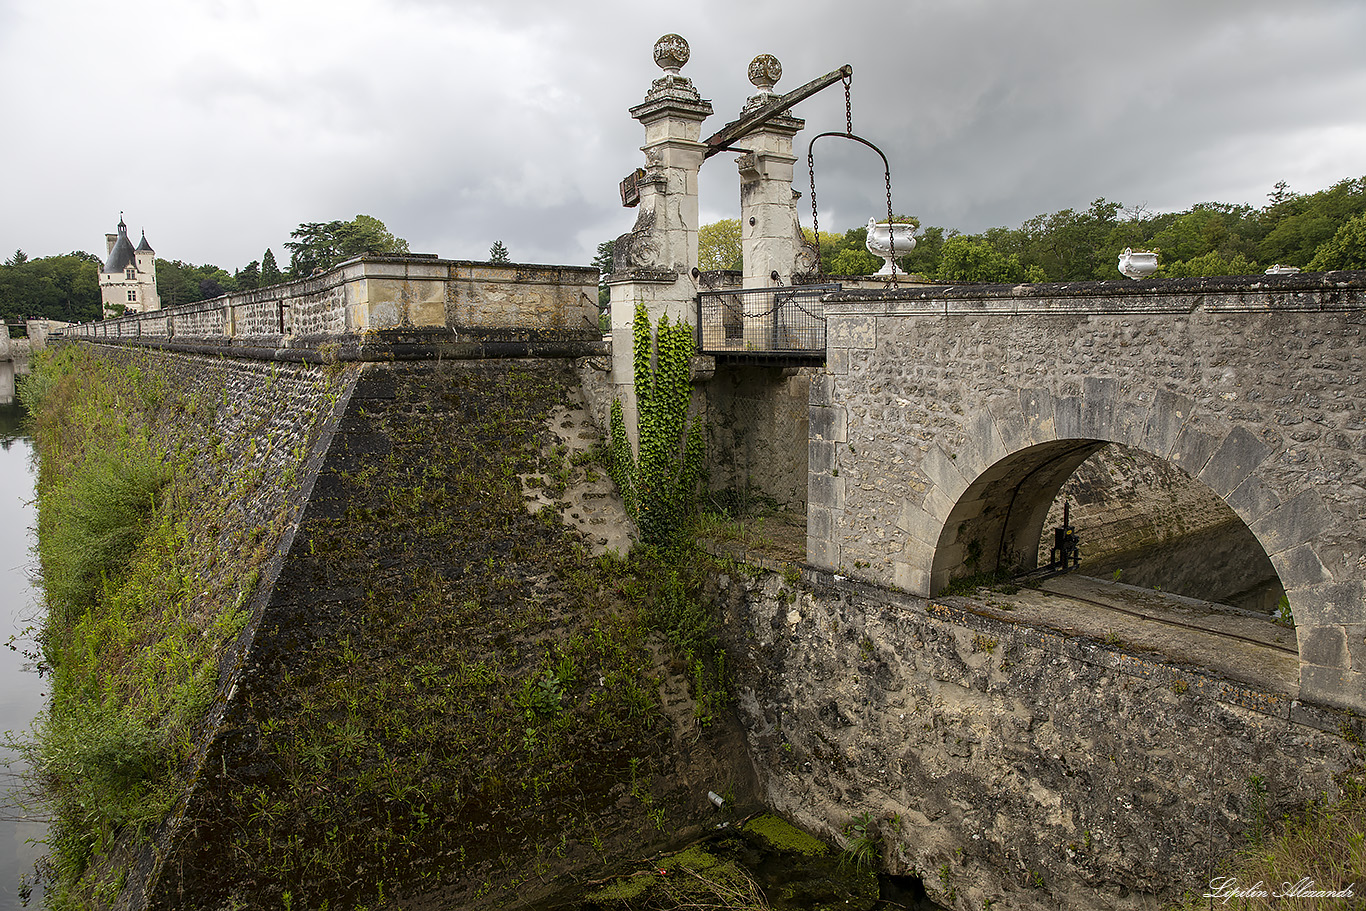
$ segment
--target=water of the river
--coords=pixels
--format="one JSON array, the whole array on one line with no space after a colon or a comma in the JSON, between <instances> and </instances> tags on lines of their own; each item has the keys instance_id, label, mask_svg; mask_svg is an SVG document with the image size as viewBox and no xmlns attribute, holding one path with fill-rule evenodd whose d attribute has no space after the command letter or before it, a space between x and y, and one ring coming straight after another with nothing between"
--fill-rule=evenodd
<instances>
[{"instance_id":1,"label":"water of the river","mask_svg":"<svg viewBox=\"0 0 1366 911\"><path fill-rule=\"evenodd\" d=\"M38 622L38 597L31 581L34 511L34 477L30 441L22 434L21 407L12 403L0 403L0 731L25 732L45 702L45 685L22 652L33 648L32 640L22 632ZM43 850L30 842L44 835L43 825L23 818L23 811L14 806L11 790L15 768L6 769L2 762L13 758L0 749L0 911L22 908L19 895L20 876L32 873L34 862ZM36 894L26 907L31 911L42 907L41 895ZM18 651L4 646L13 638Z\"/></svg>"}]
</instances>

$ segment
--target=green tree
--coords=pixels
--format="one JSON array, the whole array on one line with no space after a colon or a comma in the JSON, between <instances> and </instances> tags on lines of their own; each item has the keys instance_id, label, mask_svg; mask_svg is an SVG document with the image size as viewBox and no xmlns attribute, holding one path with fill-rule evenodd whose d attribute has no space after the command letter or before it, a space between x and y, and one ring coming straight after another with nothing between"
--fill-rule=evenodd
<instances>
[{"instance_id":1,"label":"green tree","mask_svg":"<svg viewBox=\"0 0 1366 911\"><path fill-rule=\"evenodd\" d=\"M606 278L613 272L613 260L615 241L605 241L597 245L596 255L592 263L599 270L599 282L598 293L599 309L605 312L610 304L610 291L606 283Z\"/></svg>"},{"instance_id":2,"label":"green tree","mask_svg":"<svg viewBox=\"0 0 1366 911\"><path fill-rule=\"evenodd\" d=\"M509 253L506 247L501 240L496 240L489 250L489 262L494 263L509 263Z\"/></svg>"},{"instance_id":3,"label":"green tree","mask_svg":"<svg viewBox=\"0 0 1366 911\"><path fill-rule=\"evenodd\" d=\"M943 281L964 282L1018 282L1026 279L1026 270L1017 254L1004 255L985 239L954 234L944 242L939 270L936 277ZM1039 280L1042 273L1036 272L1031 280Z\"/></svg>"},{"instance_id":4,"label":"green tree","mask_svg":"<svg viewBox=\"0 0 1366 911\"><path fill-rule=\"evenodd\" d=\"M1048 279L1066 281L1112 278L1119 253L1124 247L1116 247L1112 237L1119 226L1117 217L1122 205L1098 198L1083 213L1067 208L1048 216L1040 215L1026 221L1017 232L1009 232L998 240L1015 246L1000 251L1005 257L1014 252L1023 265L1039 265Z\"/></svg>"},{"instance_id":5,"label":"green tree","mask_svg":"<svg viewBox=\"0 0 1366 911\"><path fill-rule=\"evenodd\" d=\"M885 264L883 260L864 249L849 245L835 252L826 267L826 272L831 275L840 276L863 276L875 273ZM857 229L866 233L866 228Z\"/></svg>"},{"instance_id":6,"label":"green tree","mask_svg":"<svg viewBox=\"0 0 1366 911\"><path fill-rule=\"evenodd\" d=\"M294 240L285 244L291 253L289 276L296 279L306 277L320 270L326 270L345 260L365 254L402 255L410 252L407 241L392 234L380 220L368 215L358 215L349 222L335 221L324 223L301 223L291 234Z\"/></svg>"},{"instance_id":7,"label":"green tree","mask_svg":"<svg viewBox=\"0 0 1366 911\"><path fill-rule=\"evenodd\" d=\"M1163 265L1161 274L1170 277L1200 277L1255 274L1264 271L1261 267L1250 261L1240 254L1234 254L1231 259L1226 259L1218 250L1213 250L1200 256Z\"/></svg>"},{"instance_id":8,"label":"green tree","mask_svg":"<svg viewBox=\"0 0 1366 911\"><path fill-rule=\"evenodd\" d=\"M78 251L67 255L32 259L18 252L0 267L0 315L9 320L37 317L74 322L96 319L101 313L98 274L101 261L90 254Z\"/></svg>"},{"instance_id":9,"label":"green tree","mask_svg":"<svg viewBox=\"0 0 1366 911\"><path fill-rule=\"evenodd\" d=\"M1258 245L1257 257L1261 262L1286 264L1307 267L1321 246L1331 240L1340 228L1357 215L1366 213L1366 177L1342 180L1326 190L1307 195L1289 194L1279 184L1272 203L1261 215L1266 233Z\"/></svg>"},{"instance_id":10,"label":"green tree","mask_svg":"<svg viewBox=\"0 0 1366 911\"><path fill-rule=\"evenodd\" d=\"M281 282L285 279L279 268L272 250L267 248L261 260L260 287L267 287Z\"/></svg>"},{"instance_id":11,"label":"green tree","mask_svg":"<svg viewBox=\"0 0 1366 911\"><path fill-rule=\"evenodd\" d=\"M1322 271L1346 269L1357 270L1366 269L1366 212L1350 219L1339 228L1330 240L1320 246L1307 267L1312 271Z\"/></svg>"},{"instance_id":12,"label":"green tree","mask_svg":"<svg viewBox=\"0 0 1366 911\"><path fill-rule=\"evenodd\" d=\"M165 260L158 258L156 262L158 291L164 306L173 306L213 298L238 290L237 281L233 275L213 264L194 265L175 260Z\"/></svg>"},{"instance_id":13,"label":"green tree","mask_svg":"<svg viewBox=\"0 0 1366 911\"><path fill-rule=\"evenodd\" d=\"M920 274L928 277L937 274L945 240L945 228L930 226L923 229L917 237L917 245L910 253L898 258L898 265L908 274Z\"/></svg>"},{"instance_id":14,"label":"green tree","mask_svg":"<svg viewBox=\"0 0 1366 911\"><path fill-rule=\"evenodd\" d=\"M237 271L234 276L239 290L254 290L260 287L260 262L252 261L248 265Z\"/></svg>"},{"instance_id":15,"label":"green tree","mask_svg":"<svg viewBox=\"0 0 1366 911\"><path fill-rule=\"evenodd\" d=\"M1262 229L1258 213L1249 206L1238 206L1219 203L1200 203L1183 213L1159 217L1150 226L1156 229L1141 245L1159 249L1167 263L1207 258L1211 253L1218 256L1204 261L1213 266L1219 261L1229 265L1240 259L1255 271L1255 259ZM1207 274L1238 274L1224 272Z\"/></svg>"},{"instance_id":16,"label":"green tree","mask_svg":"<svg viewBox=\"0 0 1366 911\"><path fill-rule=\"evenodd\" d=\"M738 270L742 268L741 229L739 219L725 219L700 227L698 234L698 268L703 271L724 270Z\"/></svg>"}]
</instances>

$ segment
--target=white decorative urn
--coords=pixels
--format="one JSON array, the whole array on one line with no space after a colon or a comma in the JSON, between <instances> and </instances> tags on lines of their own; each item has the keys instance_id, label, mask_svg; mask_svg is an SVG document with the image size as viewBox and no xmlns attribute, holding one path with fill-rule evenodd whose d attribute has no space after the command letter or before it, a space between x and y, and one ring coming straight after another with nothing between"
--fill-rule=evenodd
<instances>
[{"instance_id":1,"label":"white decorative urn","mask_svg":"<svg viewBox=\"0 0 1366 911\"><path fill-rule=\"evenodd\" d=\"M1142 279L1154 273L1158 267L1158 253L1149 251L1134 251L1127 247L1119 257L1118 268L1121 273L1132 279Z\"/></svg>"},{"instance_id":2,"label":"white decorative urn","mask_svg":"<svg viewBox=\"0 0 1366 911\"><path fill-rule=\"evenodd\" d=\"M894 264L894 257L904 255L912 251L916 244L913 224L881 224L870 218L867 227L866 247L869 252L885 260L885 266L875 274L881 276L902 273Z\"/></svg>"}]
</instances>

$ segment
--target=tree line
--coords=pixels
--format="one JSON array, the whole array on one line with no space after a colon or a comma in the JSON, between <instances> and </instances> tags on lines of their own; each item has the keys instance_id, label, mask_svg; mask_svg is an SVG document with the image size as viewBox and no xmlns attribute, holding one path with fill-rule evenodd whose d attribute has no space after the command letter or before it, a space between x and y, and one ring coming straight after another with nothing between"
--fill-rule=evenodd
<instances>
[{"instance_id":1,"label":"tree line","mask_svg":"<svg viewBox=\"0 0 1366 911\"><path fill-rule=\"evenodd\" d=\"M1276 184L1265 206L1202 202L1183 212L1155 213L1100 198L1084 210L1064 209L1049 215L1038 215L1014 229L999 227L975 235L922 224L914 215L896 219L916 225L916 248L897 260L902 269L930 280L957 282L1074 281L1118 278L1117 257L1126 248L1159 251L1159 276L1175 277L1256 274L1277 263L1307 270L1366 269L1366 177L1341 180L1327 189L1307 194L1293 193L1284 182ZM410 245L373 216L357 215L353 220L300 223L285 246L290 257L282 269L269 247L261 258L231 272L216 265L156 259L157 283L164 306L178 305L307 277L360 253L407 254ZM9 321L34 317L76 322L97 319L101 312L98 276L103 259L83 251L31 260L19 249L0 266L0 316ZM865 250L866 227L855 227L843 232L820 232L821 271L830 275L865 275L877 271L883 262ZM730 219L703 226L699 232L699 267L705 270L741 268L739 219ZM611 241L599 245L594 263L605 274L611 273ZM506 262L507 249L499 240L490 251L490 260Z\"/></svg>"},{"instance_id":2,"label":"tree line","mask_svg":"<svg viewBox=\"0 0 1366 911\"><path fill-rule=\"evenodd\" d=\"M962 282L1076 281L1120 278L1116 263L1124 248L1159 252L1159 276L1176 277L1257 274L1276 264L1312 271L1366 268L1366 177L1341 180L1328 189L1309 194L1292 193L1284 182L1276 184L1264 208L1224 203L1200 203L1183 212L1155 213L1100 198L1083 210L1066 209L1026 220L1018 229L996 228L975 235L922 224L915 216L899 216L894 220L916 225L916 248L897 260L900 267L930 280ZM822 232L819 238L822 272L829 275L868 275L882 267L882 260L866 251L866 226L839 233ZM699 269L740 269L740 221L731 218L699 229Z\"/></svg>"}]
</instances>

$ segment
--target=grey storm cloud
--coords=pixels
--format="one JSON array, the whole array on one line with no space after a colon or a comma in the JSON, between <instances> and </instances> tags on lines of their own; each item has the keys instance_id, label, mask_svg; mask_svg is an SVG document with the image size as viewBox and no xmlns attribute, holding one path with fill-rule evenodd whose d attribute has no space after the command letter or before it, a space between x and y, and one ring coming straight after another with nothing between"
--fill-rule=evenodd
<instances>
[{"instance_id":1,"label":"grey storm cloud","mask_svg":"<svg viewBox=\"0 0 1366 911\"><path fill-rule=\"evenodd\" d=\"M675 31L691 42L688 75L716 109L703 135L736 117L747 95L746 64L759 52L783 61L782 92L849 62L854 129L889 154L896 212L969 233L1107 199L1162 212L1210 200L1261 205L1277 180L1305 193L1366 172L1366 6L1354 0L1098 2L1094 0L891 2L876 4L698 2L658 13L631 3L482 3L435 0L143 1L135 14L90 0L0 0L0 78L12 90L0 160L8 179L0 225L0 250L50 255L80 248L98 252L121 211L168 258L238 268L272 247L282 261L289 232L299 223L374 214L418 250L455 258L481 258L498 239L522 262L587 263L600 242L628 230L634 218L617 201L617 181L641 162L642 130L628 115L658 73L650 53L656 37ZM816 158L822 229L843 231L886 209L881 164L867 150L822 145ZM807 193L806 137L844 127L844 96L837 85L800 105L798 189ZM735 216L739 191L731 155L709 160L701 176L703 221Z\"/></svg>"}]
</instances>

